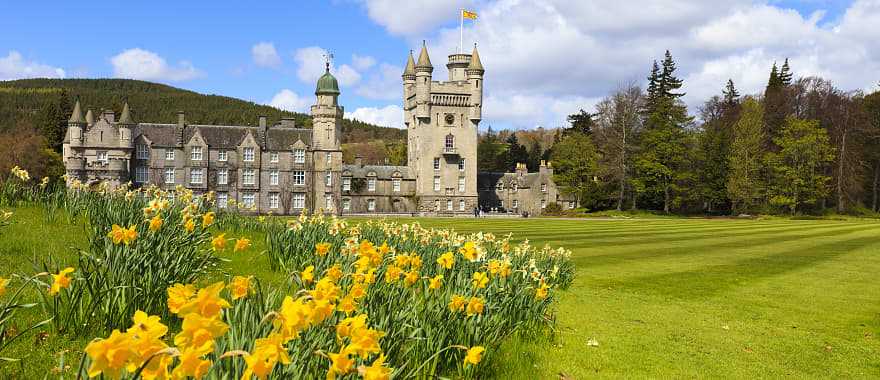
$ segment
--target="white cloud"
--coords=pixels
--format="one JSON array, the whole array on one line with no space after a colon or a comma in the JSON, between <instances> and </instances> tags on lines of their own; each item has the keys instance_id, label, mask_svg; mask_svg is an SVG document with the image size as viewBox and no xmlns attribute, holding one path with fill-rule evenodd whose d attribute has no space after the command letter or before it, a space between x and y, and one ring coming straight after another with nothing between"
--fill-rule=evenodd
<instances>
[{"instance_id":1,"label":"white cloud","mask_svg":"<svg viewBox=\"0 0 880 380\"><path fill-rule=\"evenodd\" d=\"M183 81L193 79L204 75L201 71L197 69L188 61L180 61L177 66L172 66L168 65L164 58L153 52L137 48L126 50L111 58L111 63L113 67L114 76L124 78L146 80L154 80Z\"/></svg>"},{"instance_id":2,"label":"white cloud","mask_svg":"<svg viewBox=\"0 0 880 380\"><path fill-rule=\"evenodd\" d=\"M494 94L485 98L483 105L483 119L490 124L497 121L516 127L527 128L539 127L552 128L564 126L568 115L575 113L580 109L590 109L602 99L598 98L587 98L574 96L554 97L538 95L503 94L498 95Z\"/></svg>"},{"instance_id":3,"label":"white cloud","mask_svg":"<svg viewBox=\"0 0 880 380\"><path fill-rule=\"evenodd\" d=\"M361 71L366 70L372 67L376 64L376 59L371 56L361 56L353 53L352 58L352 64L354 68Z\"/></svg>"},{"instance_id":4,"label":"white cloud","mask_svg":"<svg viewBox=\"0 0 880 380\"><path fill-rule=\"evenodd\" d=\"M402 81L401 76L403 68L385 63L381 63L375 73L371 74L367 80L355 89L355 93L360 96L370 99L387 100L400 99L402 95Z\"/></svg>"},{"instance_id":5,"label":"white cloud","mask_svg":"<svg viewBox=\"0 0 880 380\"><path fill-rule=\"evenodd\" d=\"M330 53L321 47L313 46L299 49L294 52L294 60L298 63L297 76L302 82L309 84L314 84L325 71L325 57ZM352 67L346 64L340 65L338 71L332 62L330 69L339 82L340 86L350 86L359 82L361 78L360 73Z\"/></svg>"},{"instance_id":6,"label":"white cloud","mask_svg":"<svg viewBox=\"0 0 880 380\"><path fill-rule=\"evenodd\" d=\"M368 15L373 21L383 26L391 33L401 35L407 35L427 31L445 22L456 19L460 8L469 8L475 1L467 0L446 0L442 1L430 0L410 0L406 1L390 0L364 0Z\"/></svg>"},{"instance_id":7,"label":"white cloud","mask_svg":"<svg viewBox=\"0 0 880 380\"><path fill-rule=\"evenodd\" d=\"M306 112L312 103L309 99L301 97L291 90L289 89L283 89L273 96L273 97L267 104L276 108L292 112Z\"/></svg>"},{"instance_id":8,"label":"white cloud","mask_svg":"<svg viewBox=\"0 0 880 380\"><path fill-rule=\"evenodd\" d=\"M345 118L354 119L364 122L381 126L401 129L405 128L403 121L403 112L402 108L396 105L389 105L381 108L371 107L364 107L356 109L354 112L346 113Z\"/></svg>"},{"instance_id":9,"label":"white cloud","mask_svg":"<svg viewBox=\"0 0 880 380\"><path fill-rule=\"evenodd\" d=\"M274 68L280 66L282 61L273 43L267 42L260 42L253 46L251 50L253 60L256 65L263 67L270 67Z\"/></svg>"},{"instance_id":10,"label":"white cloud","mask_svg":"<svg viewBox=\"0 0 880 380\"><path fill-rule=\"evenodd\" d=\"M18 51L11 50L6 57L0 57L0 80L7 80L27 78L64 78L66 74L64 70L60 68L32 61L26 61Z\"/></svg>"}]
</instances>

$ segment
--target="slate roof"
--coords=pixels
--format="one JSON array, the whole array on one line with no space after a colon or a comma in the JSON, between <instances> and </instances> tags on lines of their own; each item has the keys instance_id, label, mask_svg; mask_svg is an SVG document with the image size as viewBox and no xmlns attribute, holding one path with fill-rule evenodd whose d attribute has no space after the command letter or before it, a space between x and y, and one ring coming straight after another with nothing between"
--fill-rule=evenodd
<instances>
[{"instance_id":1,"label":"slate roof","mask_svg":"<svg viewBox=\"0 0 880 380\"><path fill-rule=\"evenodd\" d=\"M181 136L176 124L139 123L135 136L143 134L157 147L175 147L188 142L198 130L210 148L236 149L246 137L248 132L252 133L258 144L271 151L287 150L300 139L307 145L311 145L311 129L291 128L276 126L268 127L267 136L263 136L261 128L248 126L196 125L186 125Z\"/></svg>"},{"instance_id":2,"label":"slate roof","mask_svg":"<svg viewBox=\"0 0 880 380\"><path fill-rule=\"evenodd\" d=\"M540 173L527 173L522 176L517 175L517 173L506 173L480 172L477 176L477 185L478 189L494 189L499 181L503 181L506 189L515 179L517 181L518 187L527 188L536 187L540 185L541 177Z\"/></svg>"},{"instance_id":3,"label":"slate roof","mask_svg":"<svg viewBox=\"0 0 880 380\"><path fill-rule=\"evenodd\" d=\"M343 173L351 173L352 178L366 178L368 173L375 172L378 179L390 179L395 172L399 172L401 176L400 178L407 179L414 179L410 172L409 167L405 166L375 165L343 165Z\"/></svg>"}]
</instances>

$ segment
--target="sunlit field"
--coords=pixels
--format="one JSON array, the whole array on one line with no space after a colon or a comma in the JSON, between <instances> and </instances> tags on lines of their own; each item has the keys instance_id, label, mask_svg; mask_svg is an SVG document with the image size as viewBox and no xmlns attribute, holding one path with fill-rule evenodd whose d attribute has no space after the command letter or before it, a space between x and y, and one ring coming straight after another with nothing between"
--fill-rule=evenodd
<instances>
[{"instance_id":1,"label":"sunlit field","mask_svg":"<svg viewBox=\"0 0 880 380\"><path fill-rule=\"evenodd\" d=\"M558 292L551 333L507 339L485 363L489 376L504 378L554 378L562 374L575 378L600 377L880 377L880 283L875 279L880 270L880 225L873 221L717 220L684 219L656 220L438 219L415 219L424 227L453 228L462 233L481 231L502 235L512 232L515 244L527 238L532 246L562 246L572 250L576 273L570 289ZM87 247L81 222L57 218L47 221L44 209L37 207L14 208L15 221L0 233L0 271L29 273L39 269L34 265L49 256L62 263L75 263L75 249ZM47 326L13 343L2 355L23 360L2 365L4 377L39 378L48 371L70 373L78 365L89 339L60 336ZM254 275L266 287L283 285L289 278L283 271L274 270L266 256L265 234L246 230L228 233L251 237L253 244L246 252L222 252L221 270L204 280L206 284L235 275ZM27 311L14 326L38 322L40 313ZM352 219L348 223L356 224L367 219ZM411 223L413 218L395 221Z\"/></svg>"}]
</instances>

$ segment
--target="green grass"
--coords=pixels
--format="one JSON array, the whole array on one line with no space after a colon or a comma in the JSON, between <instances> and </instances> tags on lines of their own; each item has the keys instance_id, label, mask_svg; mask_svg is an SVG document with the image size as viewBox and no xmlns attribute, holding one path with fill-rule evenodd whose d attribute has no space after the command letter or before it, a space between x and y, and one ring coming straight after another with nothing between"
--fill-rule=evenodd
<instances>
[{"instance_id":1,"label":"green grass","mask_svg":"<svg viewBox=\"0 0 880 380\"><path fill-rule=\"evenodd\" d=\"M517 239L529 239L534 245L561 245L573 250L578 272L573 286L558 297L556 331L552 338L514 339L504 346L492 362L500 378L558 378L560 373L576 378L715 378L719 377L880 378L880 223L870 220L723 220L685 219L617 220L488 219L418 219L424 226L451 227L461 231L512 232ZM15 209L14 224L0 232L0 276L13 271L31 272L33 258L51 255L62 261L74 259L71 248L85 245L82 229L59 220L47 222L40 209ZM49 372L66 348L67 364L76 367L83 342L50 336L36 344L33 335L24 338L4 355L26 358L26 369L7 364L0 370L2 378L33 378ZM257 254L264 249L260 236L247 233L257 244L246 254L224 254L223 274L254 274L269 283L281 284L285 276L269 270L266 259ZM587 345L592 338L599 346Z\"/></svg>"}]
</instances>

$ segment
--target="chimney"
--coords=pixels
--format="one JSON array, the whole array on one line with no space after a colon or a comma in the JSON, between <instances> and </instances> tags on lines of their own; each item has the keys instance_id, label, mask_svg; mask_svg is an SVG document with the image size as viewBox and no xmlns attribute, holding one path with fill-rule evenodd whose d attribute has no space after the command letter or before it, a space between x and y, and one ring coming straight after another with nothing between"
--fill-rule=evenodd
<instances>
[{"instance_id":1,"label":"chimney","mask_svg":"<svg viewBox=\"0 0 880 380\"><path fill-rule=\"evenodd\" d=\"M290 128L294 128L295 126L295 119L290 117L282 117L280 121L280 126L283 127Z\"/></svg>"},{"instance_id":2,"label":"chimney","mask_svg":"<svg viewBox=\"0 0 880 380\"><path fill-rule=\"evenodd\" d=\"M183 111L178 111L178 119L177 124L178 128L183 128L185 125L186 124L185 119L185 112Z\"/></svg>"},{"instance_id":3,"label":"chimney","mask_svg":"<svg viewBox=\"0 0 880 380\"><path fill-rule=\"evenodd\" d=\"M522 176L528 173L527 165L524 163L517 163L516 168L516 173L518 176Z\"/></svg>"},{"instance_id":4,"label":"chimney","mask_svg":"<svg viewBox=\"0 0 880 380\"><path fill-rule=\"evenodd\" d=\"M553 170L552 166L549 161L541 160L540 165L539 171L542 175L545 174L549 176L553 176Z\"/></svg>"},{"instance_id":5,"label":"chimney","mask_svg":"<svg viewBox=\"0 0 880 380\"><path fill-rule=\"evenodd\" d=\"M107 122L115 122L115 114L113 110L104 110L102 113L102 114L104 118Z\"/></svg>"},{"instance_id":6,"label":"chimney","mask_svg":"<svg viewBox=\"0 0 880 380\"><path fill-rule=\"evenodd\" d=\"M267 116L261 115L259 117L259 127L263 129L265 129L267 126Z\"/></svg>"},{"instance_id":7,"label":"chimney","mask_svg":"<svg viewBox=\"0 0 880 380\"><path fill-rule=\"evenodd\" d=\"M363 167L363 157L360 155L356 155L355 158L355 165L359 167Z\"/></svg>"}]
</instances>

